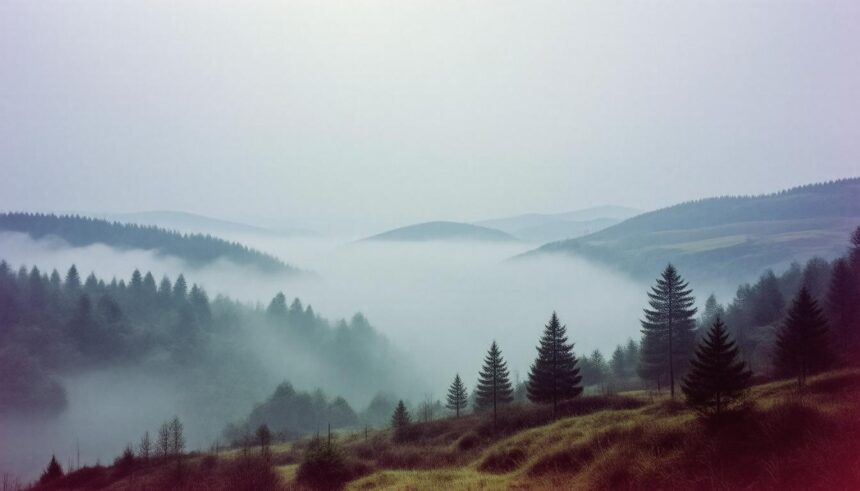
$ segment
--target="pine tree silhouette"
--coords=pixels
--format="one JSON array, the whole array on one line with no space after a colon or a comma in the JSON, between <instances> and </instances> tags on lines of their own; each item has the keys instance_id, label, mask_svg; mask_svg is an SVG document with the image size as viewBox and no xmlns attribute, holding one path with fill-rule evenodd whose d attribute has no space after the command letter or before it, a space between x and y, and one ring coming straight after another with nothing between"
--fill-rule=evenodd
<instances>
[{"instance_id":1,"label":"pine tree silhouette","mask_svg":"<svg viewBox=\"0 0 860 491\"><path fill-rule=\"evenodd\" d=\"M404 427L411 423L411 418L403 400L399 400L399 401L392 416L392 427L396 429Z\"/></svg>"},{"instance_id":2,"label":"pine tree silhouette","mask_svg":"<svg viewBox=\"0 0 860 491\"><path fill-rule=\"evenodd\" d=\"M577 361L572 350L573 345L567 343L566 326L562 325L554 311L549 322L546 326L538 347L538 356L530 370L527 388L528 399L536 403L552 403L554 416L556 414L558 402L580 395L582 391L580 370L577 366Z\"/></svg>"},{"instance_id":3,"label":"pine tree silhouette","mask_svg":"<svg viewBox=\"0 0 860 491\"><path fill-rule=\"evenodd\" d=\"M645 319L641 321L643 338L640 359L640 374L658 377L668 372L671 396L674 400L676 376L682 373L694 347L696 322L694 317L697 311L692 293L673 265L669 264L648 294L650 308L644 309Z\"/></svg>"},{"instance_id":4,"label":"pine tree silhouette","mask_svg":"<svg viewBox=\"0 0 860 491\"><path fill-rule=\"evenodd\" d=\"M63 471L61 467L57 461L55 456L53 455L48 465L42 474L39 480L39 485L50 483L60 478L64 475Z\"/></svg>"},{"instance_id":5,"label":"pine tree silhouette","mask_svg":"<svg viewBox=\"0 0 860 491\"><path fill-rule=\"evenodd\" d=\"M858 315L860 315L860 301L858 301L858 281L848 262L843 257L833 263L832 272L827 297L827 302L829 313L829 318L833 324L836 336L837 346L846 359L851 358L850 354L856 349L858 333L856 328Z\"/></svg>"},{"instance_id":6,"label":"pine tree silhouette","mask_svg":"<svg viewBox=\"0 0 860 491\"><path fill-rule=\"evenodd\" d=\"M779 374L796 377L800 388L804 386L807 376L826 367L830 361L830 353L828 343L828 328L826 319L816 301L809 293L806 287L802 287L793 302L776 340L774 365Z\"/></svg>"},{"instance_id":7,"label":"pine tree silhouette","mask_svg":"<svg viewBox=\"0 0 860 491\"><path fill-rule=\"evenodd\" d=\"M739 358L739 350L735 342L729 339L728 333L722 320L717 316L712 326L697 348L681 387L689 405L704 415L718 417L743 397L752 373Z\"/></svg>"},{"instance_id":8,"label":"pine tree silhouette","mask_svg":"<svg viewBox=\"0 0 860 491\"><path fill-rule=\"evenodd\" d=\"M511 403L513 399L513 393L508 370L497 343L493 341L486 357L480 373L476 391L476 407L480 410L492 408L494 422L496 421L498 405Z\"/></svg>"},{"instance_id":9,"label":"pine tree silhouette","mask_svg":"<svg viewBox=\"0 0 860 491\"><path fill-rule=\"evenodd\" d=\"M455 378L448 391L446 408L455 411L456 418L459 416L460 411L466 408L468 403L468 397L466 389L458 373Z\"/></svg>"}]
</instances>

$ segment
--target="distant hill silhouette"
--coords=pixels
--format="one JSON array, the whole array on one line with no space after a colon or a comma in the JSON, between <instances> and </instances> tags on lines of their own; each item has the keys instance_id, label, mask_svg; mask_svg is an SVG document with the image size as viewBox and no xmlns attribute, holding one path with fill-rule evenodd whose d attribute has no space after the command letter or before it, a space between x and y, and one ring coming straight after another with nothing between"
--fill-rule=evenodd
<instances>
[{"instance_id":1,"label":"distant hill silhouette","mask_svg":"<svg viewBox=\"0 0 860 491\"><path fill-rule=\"evenodd\" d=\"M51 236L58 237L73 246L80 247L99 243L121 249L137 249L154 251L161 255L174 256L195 267L202 266L223 258L241 266L252 266L264 272L300 272L275 257L247 247L241 244L202 234L184 234L155 227L132 224L125 224L81 216L25 213L2 213L0 217L0 231L27 233L33 240Z\"/></svg>"},{"instance_id":2,"label":"distant hill silhouette","mask_svg":"<svg viewBox=\"0 0 860 491\"><path fill-rule=\"evenodd\" d=\"M443 240L501 241L517 241L515 237L499 230L458 222L434 221L398 228L364 239L370 241L409 241L413 242Z\"/></svg>"},{"instance_id":3,"label":"distant hill silhouette","mask_svg":"<svg viewBox=\"0 0 860 491\"><path fill-rule=\"evenodd\" d=\"M687 278L745 280L756 276L766 268L778 269L813 256L832 258L843 253L845 246L844 237L860 223L860 177L824 183L807 185L761 196L719 197L684 203L639 215L600 231L580 238L550 243L526 254L564 253L576 255L608 264L638 277L652 278L670 261L680 268Z\"/></svg>"},{"instance_id":4,"label":"distant hill silhouette","mask_svg":"<svg viewBox=\"0 0 860 491\"><path fill-rule=\"evenodd\" d=\"M498 229L523 240L542 243L575 238L599 231L640 213L639 210L619 206L607 205L568 212L547 214L532 213L509 217L486 220L474 223L478 225Z\"/></svg>"},{"instance_id":5,"label":"distant hill silhouette","mask_svg":"<svg viewBox=\"0 0 860 491\"><path fill-rule=\"evenodd\" d=\"M81 213L84 215L104 220L148 226L154 226L183 233L208 234L219 236L247 235L269 237L281 237L305 235L314 235L310 231L292 228L274 229L225 220L187 212L170 210L159 210L125 213Z\"/></svg>"}]
</instances>

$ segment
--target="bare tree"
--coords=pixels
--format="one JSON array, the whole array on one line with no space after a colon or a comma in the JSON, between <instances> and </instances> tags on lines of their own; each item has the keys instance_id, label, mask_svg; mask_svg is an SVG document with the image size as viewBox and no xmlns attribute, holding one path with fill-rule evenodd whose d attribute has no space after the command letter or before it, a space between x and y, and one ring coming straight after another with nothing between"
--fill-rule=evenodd
<instances>
[{"instance_id":1,"label":"bare tree","mask_svg":"<svg viewBox=\"0 0 860 491\"><path fill-rule=\"evenodd\" d=\"M157 444L157 454L161 457L167 457L171 455L171 431L169 422L163 422L159 429Z\"/></svg>"},{"instance_id":2,"label":"bare tree","mask_svg":"<svg viewBox=\"0 0 860 491\"><path fill-rule=\"evenodd\" d=\"M146 462L151 456L153 452L152 443L148 431L146 431L142 437L138 446L138 454L139 458Z\"/></svg>"},{"instance_id":3,"label":"bare tree","mask_svg":"<svg viewBox=\"0 0 860 491\"><path fill-rule=\"evenodd\" d=\"M271 431L266 424L261 424L256 431L256 437L261 449L261 454L264 460L268 461L270 456Z\"/></svg>"}]
</instances>

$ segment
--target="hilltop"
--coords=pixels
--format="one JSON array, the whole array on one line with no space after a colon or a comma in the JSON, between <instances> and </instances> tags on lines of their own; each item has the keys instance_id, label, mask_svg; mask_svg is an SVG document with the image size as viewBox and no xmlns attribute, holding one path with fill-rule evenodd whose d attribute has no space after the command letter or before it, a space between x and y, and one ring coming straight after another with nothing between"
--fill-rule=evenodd
<instances>
[{"instance_id":1,"label":"hilltop","mask_svg":"<svg viewBox=\"0 0 860 491\"><path fill-rule=\"evenodd\" d=\"M434 221L402 227L363 239L369 241L396 241L411 242L465 240L472 241L517 241L515 237L496 229L463 223L444 221Z\"/></svg>"},{"instance_id":2,"label":"hilltop","mask_svg":"<svg viewBox=\"0 0 860 491\"><path fill-rule=\"evenodd\" d=\"M668 262L674 263L690 280L705 280L720 279L734 282L745 281L765 269L782 269L794 261L803 261L814 256L830 259L844 252L844 237L860 223L860 177L803 186L761 196L719 197L684 203L639 215L595 233L575 239L549 243L526 254L570 254L605 263L639 278L650 278Z\"/></svg>"},{"instance_id":3,"label":"hilltop","mask_svg":"<svg viewBox=\"0 0 860 491\"><path fill-rule=\"evenodd\" d=\"M630 208L618 206L600 206L570 212L546 214L532 213L509 217L486 220L474 223L477 225L494 228L503 231L523 240L534 242L547 242L575 238L602 230L640 213L640 211Z\"/></svg>"}]
</instances>

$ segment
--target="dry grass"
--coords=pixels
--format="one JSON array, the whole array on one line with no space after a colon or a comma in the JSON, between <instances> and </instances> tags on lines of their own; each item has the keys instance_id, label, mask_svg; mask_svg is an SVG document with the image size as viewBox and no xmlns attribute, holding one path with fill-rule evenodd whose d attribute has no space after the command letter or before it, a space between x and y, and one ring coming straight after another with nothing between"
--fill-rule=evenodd
<instances>
[{"instance_id":1,"label":"dry grass","mask_svg":"<svg viewBox=\"0 0 860 491\"><path fill-rule=\"evenodd\" d=\"M352 477L346 489L432 490L439 489L760 489L847 490L860 488L860 370L842 370L811 378L806 389L799 394L793 381L780 381L752 387L745 408L720 423L704 423L681 404L647 392L630 393L623 397L585 397L562 406L565 417L554 420L548 408L520 407L504 411L495 425L485 416L475 415L414 425L396 434L386 430L337 438L337 446ZM312 490L315 483L301 479L301 463L310 445L308 440L273 447L272 467L261 467L235 451L220 454L217 458L201 456L187 459L186 478L180 486L172 484L169 465L152 465L135 469L130 475L118 478L116 468L90 469L90 479L109 490L177 489L273 489Z\"/></svg>"}]
</instances>

